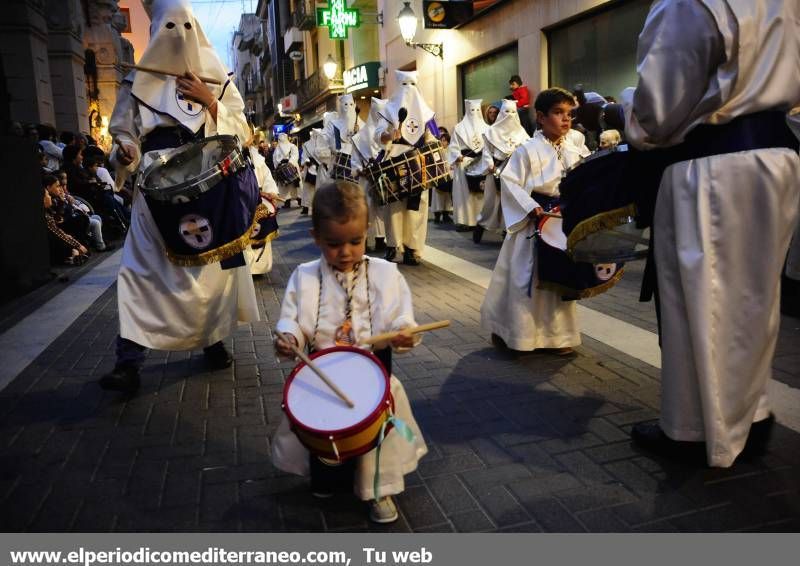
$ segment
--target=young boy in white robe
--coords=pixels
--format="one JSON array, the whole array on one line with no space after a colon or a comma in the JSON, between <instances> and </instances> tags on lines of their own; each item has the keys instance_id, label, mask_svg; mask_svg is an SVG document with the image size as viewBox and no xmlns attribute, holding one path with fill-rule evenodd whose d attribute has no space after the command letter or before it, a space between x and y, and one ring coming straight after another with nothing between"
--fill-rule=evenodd
<instances>
[{"instance_id":1,"label":"young boy in white robe","mask_svg":"<svg viewBox=\"0 0 800 566\"><path fill-rule=\"evenodd\" d=\"M273 154L273 163L277 173L279 167L289 164L295 168L298 177L297 181L287 183L282 180L280 175L276 175L280 197L285 200L284 207L288 209L291 205L291 200L296 199L298 204L302 204L299 194L299 150L295 144L290 141L286 133L281 133L278 137L278 143Z\"/></svg>"},{"instance_id":2,"label":"young boy in white robe","mask_svg":"<svg viewBox=\"0 0 800 566\"><path fill-rule=\"evenodd\" d=\"M280 356L293 357L288 339L297 347L314 351L339 345L357 346L372 335L414 327L415 323L409 287L395 264L365 255L368 211L363 191L358 185L343 180L318 189L313 205L312 236L322 252L322 258L298 266L289 279L276 329L275 349ZM341 469L349 464L354 470L353 490L358 498L369 502L369 517L373 522L388 523L397 519L398 513L392 497L404 490L404 475L416 469L419 460L428 450L412 414L408 398L400 381L392 375L390 388L394 401L394 415L406 424L414 438L410 441L394 430L388 433L381 446L378 479L376 479L376 449L337 466L310 454L290 429L288 419L284 415L272 443L273 464L282 471L311 476L311 489L314 496L325 497L334 491L328 476L341 476ZM397 351L407 350L417 344L419 339L403 333L375 353L391 373L390 346Z\"/></svg>"},{"instance_id":3,"label":"young boy in white robe","mask_svg":"<svg viewBox=\"0 0 800 566\"><path fill-rule=\"evenodd\" d=\"M565 171L589 153L587 147L577 148L566 139L571 123L570 113L575 104L572 94L561 88L552 88L541 92L535 100L536 117L541 129L514 151L500 177L502 208L507 232L481 310L482 326L490 332L495 343L502 341L509 349L525 351L547 349L559 354L569 354L580 342L575 301L563 301L559 293L545 289L538 289L536 284L535 235L541 213L558 202L560 182Z\"/></svg>"}]
</instances>

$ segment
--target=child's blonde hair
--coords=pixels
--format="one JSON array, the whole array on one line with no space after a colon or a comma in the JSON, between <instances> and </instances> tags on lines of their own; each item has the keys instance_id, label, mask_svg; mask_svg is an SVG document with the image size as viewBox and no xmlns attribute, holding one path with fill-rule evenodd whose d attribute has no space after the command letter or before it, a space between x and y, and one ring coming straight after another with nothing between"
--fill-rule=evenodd
<instances>
[{"instance_id":1,"label":"child's blonde hair","mask_svg":"<svg viewBox=\"0 0 800 566\"><path fill-rule=\"evenodd\" d=\"M317 189L312 204L312 225L314 230L318 232L323 221L334 221L342 224L357 217L361 214L367 215L368 208L364 192L360 186L348 181L338 180Z\"/></svg>"}]
</instances>

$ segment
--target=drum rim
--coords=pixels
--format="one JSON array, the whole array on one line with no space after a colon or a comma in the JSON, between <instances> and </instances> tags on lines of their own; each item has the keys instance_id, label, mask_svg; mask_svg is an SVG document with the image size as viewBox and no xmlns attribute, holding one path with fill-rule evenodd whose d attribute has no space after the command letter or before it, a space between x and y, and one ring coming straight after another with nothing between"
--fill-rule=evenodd
<instances>
[{"instance_id":1,"label":"drum rim","mask_svg":"<svg viewBox=\"0 0 800 566\"><path fill-rule=\"evenodd\" d=\"M391 393L390 375L382 363L372 352L351 346L334 346L314 352L308 356L312 360L330 353L342 351L360 354L372 360L379 367L386 382L385 393L375 409L356 424L340 429L331 430L317 429L308 426L297 419L290 409L288 401L288 394L290 386L297 374L306 364L301 361L292 371L285 382L282 397L282 407L292 426L299 426L304 430L314 434L323 435L335 439L349 436L353 433L360 431L363 427L361 423L366 422L372 422L378 415L386 410L386 401L389 401L389 406L393 408L394 403Z\"/></svg>"},{"instance_id":2,"label":"drum rim","mask_svg":"<svg viewBox=\"0 0 800 566\"><path fill-rule=\"evenodd\" d=\"M156 200L169 201L177 193L184 189L208 183L214 178L223 174L218 165L221 161L237 154L241 157L241 166L232 166L229 174L235 173L241 169L246 168L247 163L237 135L221 134L193 141L171 149L165 156L168 162L185 147L223 140L235 142L235 147L223 156L221 160L217 161L215 166L204 171L191 179L169 187L159 189L145 186L145 181L149 175L159 167L167 164L160 159L156 159L142 172L136 184L139 189L147 196ZM214 182L207 190L216 186Z\"/></svg>"}]
</instances>

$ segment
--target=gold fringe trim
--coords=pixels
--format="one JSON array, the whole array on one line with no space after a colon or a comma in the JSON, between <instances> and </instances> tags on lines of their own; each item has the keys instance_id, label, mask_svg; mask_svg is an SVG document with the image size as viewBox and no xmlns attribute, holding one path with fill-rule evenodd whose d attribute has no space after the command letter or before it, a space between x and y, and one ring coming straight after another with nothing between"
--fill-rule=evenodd
<instances>
[{"instance_id":1,"label":"gold fringe trim","mask_svg":"<svg viewBox=\"0 0 800 566\"><path fill-rule=\"evenodd\" d=\"M264 204L260 203L257 207L254 215L254 219L249 228L240 236L234 240L212 250L194 255L189 255L177 254L166 248L166 254L168 258L172 263L181 267L192 267L206 265L223 261L241 252L249 246L251 242L251 234L258 221L269 215L268 210Z\"/></svg>"},{"instance_id":2,"label":"gold fringe trim","mask_svg":"<svg viewBox=\"0 0 800 566\"><path fill-rule=\"evenodd\" d=\"M254 249L259 249L263 247L279 236L279 229L270 234L265 238L261 240L253 241L251 243L251 247Z\"/></svg>"},{"instance_id":3,"label":"gold fringe trim","mask_svg":"<svg viewBox=\"0 0 800 566\"><path fill-rule=\"evenodd\" d=\"M589 218L577 224L568 237L567 246L568 253L571 254L578 243L586 238L590 235L605 230L610 230L626 223L626 217L636 216L636 209L634 203L624 207L600 213Z\"/></svg>"},{"instance_id":4,"label":"gold fringe trim","mask_svg":"<svg viewBox=\"0 0 800 566\"><path fill-rule=\"evenodd\" d=\"M622 268L608 281L600 285L580 291L552 282L538 280L536 287L538 289L549 290L571 298L580 299L592 298L605 292L617 284L624 274L624 268Z\"/></svg>"}]
</instances>

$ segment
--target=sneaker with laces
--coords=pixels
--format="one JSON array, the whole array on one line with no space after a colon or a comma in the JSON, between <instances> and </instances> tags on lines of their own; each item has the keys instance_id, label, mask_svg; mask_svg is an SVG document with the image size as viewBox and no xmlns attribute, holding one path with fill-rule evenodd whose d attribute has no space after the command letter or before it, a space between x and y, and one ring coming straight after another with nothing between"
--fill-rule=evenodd
<instances>
[{"instance_id":1,"label":"sneaker with laces","mask_svg":"<svg viewBox=\"0 0 800 566\"><path fill-rule=\"evenodd\" d=\"M371 521L382 524L391 523L398 519L398 512L395 504L391 496L387 496L376 500L371 500L369 503L369 517Z\"/></svg>"}]
</instances>

